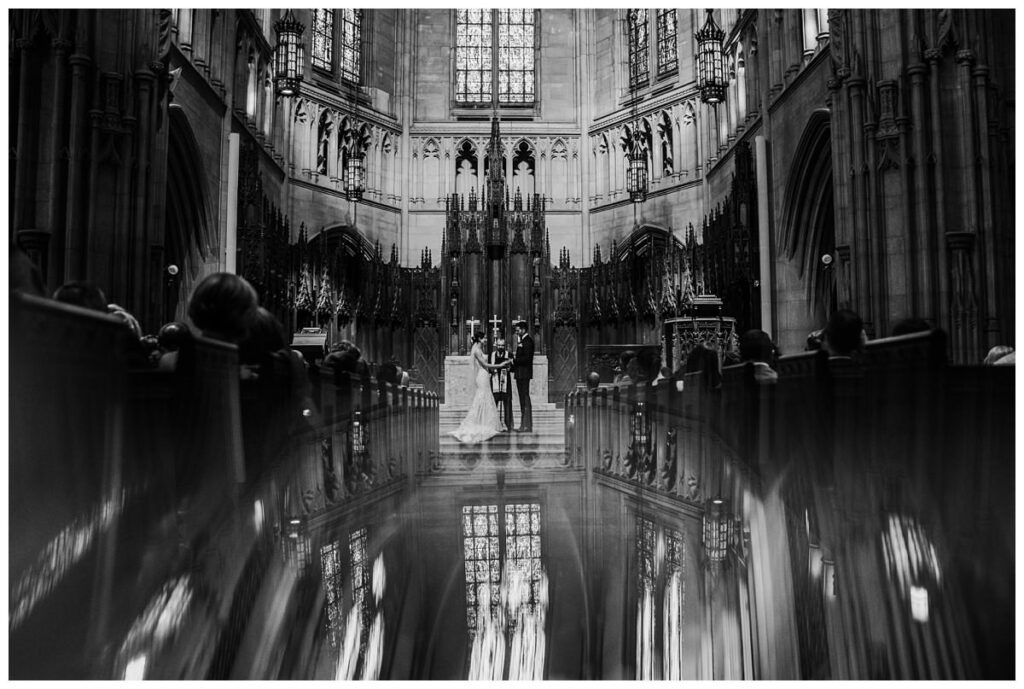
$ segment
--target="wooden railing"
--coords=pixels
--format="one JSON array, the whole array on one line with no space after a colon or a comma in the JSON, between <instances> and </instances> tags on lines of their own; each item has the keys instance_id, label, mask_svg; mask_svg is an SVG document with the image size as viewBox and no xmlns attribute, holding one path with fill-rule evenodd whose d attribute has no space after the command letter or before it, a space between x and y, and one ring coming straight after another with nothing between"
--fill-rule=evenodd
<instances>
[{"instance_id":1,"label":"wooden railing","mask_svg":"<svg viewBox=\"0 0 1024 689\"><path fill-rule=\"evenodd\" d=\"M955 367L946 365L944 335L934 332L872 341L858 360L830 359L821 351L780 358L777 384L757 384L752 364L724 368L720 389L708 389L698 373L686 375L681 393L671 380L652 386L605 387L571 393L566 399L567 452L613 489L631 492L640 487L691 514L713 498L723 499L737 520L756 513L768 514L763 533L785 534L789 552L751 560L754 569L774 569L772 582L789 582L771 591L765 603L789 609L795 631L789 651L798 664L794 676L845 678L947 678L1008 676L1012 673L1014 534L1014 383L1012 367ZM897 527L934 546L938 573L917 571L914 585L931 596L931 624L922 624L910 608L908 593L883 555L885 534ZM782 655L776 630L761 629L754 637L764 676L772 676L763 664ZM775 515L752 505L767 502L769 494L780 497L784 508ZM741 543L734 543L733 557L751 557ZM821 570L832 573L831 588L823 589ZM759 525L743 524L756 537ZM871 634L863 625L873 618Z\"/></svg>"},{"instance_id":2,"label":"wooden railing","mask_svg":"<svg viewBox=\"0 0 1024 689\"><path fill-rule=\"evenodd\" d=\"M372 499L378 491L401 489L403 480L429 465L429 454L438 450L438 399L433 393L397 388L323 369L312 372L309 398L300 403L278 390L240 379L236 346L197 337L180 351L175 372L129 369L127 330L119 319L47 300L12 294L10 372L10 673L13 678L121 678L131 662L148 655L147 678L228 678L266 565L288 540L281 538L296 517L304 521ZM169 616L180 624L170 634L196 636L187 654L154 636L155 606L183 599L189 603ZM357 419L363 443L354 454L351 439ZM166 595L177 586L182 598Z\"/></svg>"}]
</instances>

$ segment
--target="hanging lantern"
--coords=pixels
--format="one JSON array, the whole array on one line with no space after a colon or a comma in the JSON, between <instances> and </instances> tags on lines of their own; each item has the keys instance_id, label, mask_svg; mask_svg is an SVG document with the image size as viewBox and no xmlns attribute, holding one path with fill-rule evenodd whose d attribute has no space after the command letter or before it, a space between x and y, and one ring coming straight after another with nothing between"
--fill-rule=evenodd
<instances>
[{"instance_id":1,"label":"hanging lantern","mask_svg":"<svg viewBox=\"0 0 1024 689\"><path fill-rule=\"evenodd\" d=\"M275 56L274 68L277 91L281 96L292 96L296 94L303 77L304 47L302 40L304 26L294 16L290 8L274 25L278 40Z\"/></svg>"},{"instance_id":2,"label":"hanging lantern","mask_svg":"<svg viewBox=\"0 0 1024 689\"><path fill-rule=\"evenodd\" d=\"M702 102L714 105L724 100L727 84L724 73L722 43L726 33L715 23L711 10L707 10L707 18L705 24L695 35L697 46L697 84Z\"/></svg>"},{"instance_id":3,"label":"hanging lantern","mask_svg":"<svg viewBox=\"0 0 1024 689\"><path fill-rule=\"evenodd\" d=\"M365 189L364 180L364 154L360 152L358 153L350 153L347 159L346 164L345 191L348 199L355 201L360 200Z\"/></svg>"},{"instance_id":4,"label":"hanging lantern","mask_svg":"<svg viewBox=\"0 0 1024 689\"><path fill-rule=\"evenodd\" d=\"M647 179L647 164L645 152L638 146L634 144L628 158L626 185L631 201L635 203L642 203L646 198L648 188Z\"/></svg>"},{"instance_id":5,"label":"hanging lantern","mask_svg":"<svg viewBox=\"0 0 1024 689\"><path fill-rule=\"evenodd\" d=\"M706 558L714 565L724 561L728 553L728 549L732 542L734 529L725 501L721 498L713 498L705 508L703 527L703 542Z\"/></svg>"}]
</instances>

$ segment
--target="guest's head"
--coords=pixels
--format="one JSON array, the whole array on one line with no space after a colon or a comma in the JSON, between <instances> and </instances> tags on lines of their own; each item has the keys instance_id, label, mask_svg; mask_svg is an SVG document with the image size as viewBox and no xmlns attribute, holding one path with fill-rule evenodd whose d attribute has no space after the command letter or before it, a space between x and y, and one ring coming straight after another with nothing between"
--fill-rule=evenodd
<instances>
[{"instance_id":1,"label":"guest's head","mask_svg":"<svg viewBox=\"0 0 1024 689\"><path fill-rule=\"evenodd\" d=\"M823 330L819 329L808 334L806 341L805 351L817 351L822 349Z\"/></svg>"},{"instance_id":2,"label":"guest's head","mask_svg":"<svg viewBox=\"0 0 1024 689\"><path fill-rule=\"evenodd\" d=\"M140 325L135 317L122 307L116 304L108 304L107 309L108 313L123 321L126 326L136 339L140 339L143 335L142 330Z\"/></svg>"},{"instance_id":3,"label":"guest's head","mask_svg":"<svg viewBox=\"0 0 1024 689\"><path fill-rule=\"evenodd\" d=\"M702 372L701 378L706 388L715 389L720 387L722 378L718 353L701 344L697 344L690 352L687 358L685 369L687 373Z\"/></svg>"},{"instance_id":4,"label":"guest's head","mask_svg":"<svg viewBox=\"0 0 1024 689\"><path fill-rule=\"evenodd\" d=\"M931 330L931 326L924 320L920 318L906 318L897 323L893 328L892 332L892 336L898 336L921 332L926 332Z\"/></svg>"},{"instance_id":5,"label":"guest's head","mask_svg":"<svg viewBox=\"0 0 1024 689\"><path fill-rule=\"evenodd\" d=\"M998 345L991 348L984 360L984 365L993 365L1009 363L1016 359L1008 359L1013 356L1015 351L1013 347L1005 345Z\"/></svg>"},{"instance_id":6,"label":"guest's head","mask_svg":"<svg viewBox=\"0 0 1024 689\"><path fill-rule=\"evenodd\" d=\"M205 336L231 342L238 342L244 339L256 315L258 306L258 296L254 288L243 278L235 274L222 272L213 274L203 279L196 287L190 300L188 311L189 317Z\"/></svg>"},{"instance_id":7,"label":"guest's head","mask_svg":"<svg viewBox=\"0 0 1024 689\"><path fill-rule=\"evenodd\" d=\"M773 346L770 338L764 331L756 329L752 329L743 333L740 339L739 346L740 357L742 361L750 361L768 363L772 360Z\"/></svg>"},{"instance_id":8,"label":"guest's head","mask_svg":"<svg viewBox=\"0 0 1024 689\"><path fill-rule=\"evenodd\" d=\"M244 363L255 364L259 363L270 354L286 348L286 340L284 328L276 316L263 307L258 307L256 313L252 319L246 336L239 344L239 359Z\"/></svg>"},{"instance_id":9,"label":"guest's head","mask_svg":"<svg viewBox=\"0 0 1024 689\"><path fill-rule=\"evenodd\" d=\"M157 338L160 348L169 351L176 351L181 348L186 341L191 339L192 334L187 324L180 322L171 322L162 326L158 333Z\"/></svg>"},{"instance_id":10,"label":"guest's head","mask_svg":"<svg viewBox=\"0 0 1024 689\"><path fill-rule=\"evenodd\" d=\"M103 312L107 313L107 298L101 289L91 282L79 281L73 281L64 284L55 291L53 295L54 300L92 310Z\"/></svg>"},{"instance_id":11,"label":"guest's head","mask_svg":"<svg viewBox=\"0 0 1024 689\"><path fill-rule=\"evenodd\" d=\"M600 374L596 372L592 371L587 376L586 385L588 389L593 389L597 388L600 384Z\"/></svg>"},{"instance_id":12,"label":"guest's head","mask_svg":"<svg viewBox=\"0 0 1024 689\"><path fill-rule=\"evenodd\" d=\"M867 339L862 320L859 315L850 310L844 309L833 313L823 333L823 346L831 357L839 356L848 357L862 350Z\"/></svg>"},{"instance_id":13,"label":"guest's head","mask_svg":"<svg viewBox=\"0 0 1024 689\"><path fill-rule=\"evenodd\" d=\"M357 372L357 362L359 362L361 357L361 352L358 347L348 340L343 340L333 345L332 344L330 351L324 360L324 364L333 366L338 370L345 371L351 373Z\"/></svg>"}]
</instances>

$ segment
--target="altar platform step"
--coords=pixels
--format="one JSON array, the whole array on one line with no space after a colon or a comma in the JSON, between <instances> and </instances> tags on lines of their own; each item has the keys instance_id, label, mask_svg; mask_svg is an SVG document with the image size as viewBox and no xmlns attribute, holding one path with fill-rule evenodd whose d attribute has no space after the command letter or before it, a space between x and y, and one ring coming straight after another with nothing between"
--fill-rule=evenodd
<instances>
[{"instance_id":1,"label":"altar platform step","mask_svg":"<svg viewBox=\"0 0 1024 689\"><path fill-rule=\"evenodd\" d=\"M546 404L541 407L535 406L533 410L533 433L503 432L482 443L462 444L451 435L466 414L466 409L441 408L439 453L431 472L435 474L459 474L489 472L499 469L506 471L518 472L562 470L566 469L564 434L564 412L551 404ZM515 423L519 423L518 408L514 416Z\"/></svg>"}]
</instances>

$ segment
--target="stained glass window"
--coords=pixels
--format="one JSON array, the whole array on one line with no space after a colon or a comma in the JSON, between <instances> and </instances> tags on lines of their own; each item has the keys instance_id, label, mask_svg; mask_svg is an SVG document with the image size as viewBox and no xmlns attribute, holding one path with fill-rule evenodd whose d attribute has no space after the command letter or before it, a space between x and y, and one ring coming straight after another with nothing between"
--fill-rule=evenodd
<instances>
[{"instance_id":1,"label":"stained glass window","mask_svg":"<svg viewBox=\"0 0 1024 689\"><path fill-rule=\"evenodd\" d=\"M351 563L351 582L353 594L353 605L357 607L363 611L364 621L369 609L367 597L371 576L371 566L367 558L367 531L364 527L350 533L349 542L349 551Z\"/></svg>"},{"instance_id":2,"label":"stained glass window","mask_svg":"<svg viewBox=\"0 0 1024 689\"><path fill-rule=\"evenodd\" d=\"M498 11L498 89L499 101L504 104L526 104L534 102L534 11L530 9L507 9Z\"/></svg>"},{"instance_id":3,"label":"stained glass window","mask_svg":"<svg viewBox=\"0 0 1024 689\"><path fill-rule=\"evenodd\" d=\"M356 9L341 9L340 71L343 78L354 83L360 83L360 70L362 15L362 10Z\"/></svg>"},{"instance_id":4,"label":"stained glass window","mask_svg":"<svg viewBox=\"0 0 1024 689\"><path fill-rule=\"evenodd\" d=\"M334 11L330 9L314 9L313 13L312 40L312 62L314 66L328 71L332 69L334 40Z\"/></svg>"},{"instance_id":5,"label":"stained glass window","mask_svg":"<svg viewBox=\"0 0 1024 689\"><path fill-rule=\"evenodd\" d=\"M497 505L472 505L463 507L462 513L463 523L464 556L466 579L467 627L472 636L479 625L479 616L482 599L486 598L484 606L495 610L500 604L501 561L498 510Z\"/></svg>"},{"instance_id":6,"label":"stained glass window","mask_svg":"<svg viewBox=\"0 0 1024 689\"><path fill-rule=\"evenodd\" d=\"M677 17L675 9L658 9L657 14L657 38L658 60L658 75L664 74L673 70L677 67L677 49L676 45L677 33Z\"/></svg>"},{"instance_id":7,"label":"stained glass window","mask_svg":"<svg viewBox=\"0 0 1024 689\"><path fill-rule=\"evenodd\" d=\"M648 9L630 9L627 13L629 45L629 82L632 89L647 83L649 70L648 27Z\"/></svg>"},{"instance_id":8,"label":"stained glass window","mask_svg":"<svg viewBox=\"0 0 1024 689\"><path fill-rule=\"evenodd\" d=\"M321 549L322 580L325 593L325 601L327 616L326 622L329 641L332 647L337 647L344 622L342 608L342 586L341 563L338 541L325 545Z\"/></svg>"},{"instance_id":9,"label":"stained glass window","mask_svg":"<svg viewBox=\"0 0 1024 689\"><path fill-rule=\"evenodd\" d=\"M456 101L463 103L490 103L492 99L491 76L493 55L492 34L492 10L478 9L456 9Z\"/></svg>"},{"instance_id":10,"label":"stained glass window","mask_svg":"<svg viewBox=\"0 0 1024 689\"><path fill-rule=\"evenodd\" d=\"M497 78L497 96L499 104L510 105L533 104L535 96L535 17L533 9L510 9L502 10L465 9L456 11L456 101L463 104L492 104L495 87L493 81Z\"/></svg>"}]
</instances>

